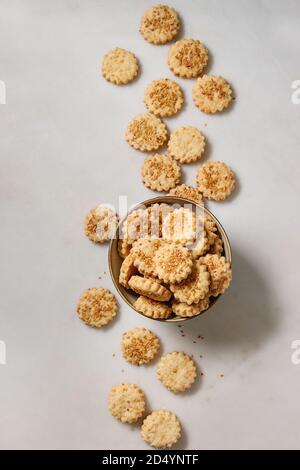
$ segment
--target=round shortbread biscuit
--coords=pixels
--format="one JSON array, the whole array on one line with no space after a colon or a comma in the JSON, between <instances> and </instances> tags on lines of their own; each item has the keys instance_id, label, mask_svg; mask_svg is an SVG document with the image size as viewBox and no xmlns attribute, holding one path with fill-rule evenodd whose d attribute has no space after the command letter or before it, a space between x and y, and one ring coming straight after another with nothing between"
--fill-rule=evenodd
<instances>
[{"instance_id":1,"label":"round shortbread biscuit","mask_svg":"<svg viewBox=\"0 0 300 470\"><path fill-rule=\"evenodd\" d=\"M169 195L175 196L187 199L198 204L202 204L203 202L203 198L201 194L197 189L187 185L183 184L178 186L177 186L169 191Z\"/></svg>"},{"instance_id":2,"label":"round shortbread biscuit","mask_svg":"<svg viewBox=\"0 0 300 470\"><path fill-rule=\"evenodd\" d=\"M209 295L216 297L219 295L224 293L229 286L232 279L232 271L229 263L224 256L219 256L216 254L208 254L200 258L200 263L206 265L210 275L210 286Z\"/></svg>"},{"instance_id":3,"label":"round shortbread biscuit","mask_svg":"<svg viewBox=\"0 0 300 470\"><path fill-rule=\"evenodd\" d=\"M108 241L114 237L118 224L119 219L116 213L104 206L100 205L95 208L90 210L85 219L84 224L84 230L87 237L92 241L98 243L104 243Z\"/></svg>"},{"instance_id":4,"label":"round shortbread biscuit","mask_svg":"<svg viewBox=\"0 0 300 470\"><path fill-rule=\"evenodd\" d=\"M146 405L145 396L143 391L139 387L134 384L126 383L122 383L112 387L110 392L108 401L109 405L109 409L112 415L124 423L134 423L138 421L138 419L142 417L145 411Z\"/></svg>"},{"instance_id":5,"label":"round shortbread biscuit","mask_svg":"<svg viewBox=\"0 0 300 470\"><path fill-rule=\"evenodd\" d=\"M202 111L206 113L214 113L222 111L227 108L232 100L232 90L229 84L223 77L215 76L203 75L202 77L198 78L194 85L192 90L192 94L193 100L196 106Z\"/></svg>"},{"instance_id":6,"label":"round shortbread biscuit","mask_svg":"<svg viewBox=\"0 0 300 470\"><path fill-rule=\"evenodd\" d=\"M180 282L188 277L192 270L193 265L192 256L188 249L177 243L171 243L163 246L158 249L156 253L154 258L154 262L156 267L156 271L157 277L166 283L171 283Z\"/></svg>"},{"instance_id":7,"label":"round shortbread biscuit","mask_svg":"<svg viewBox=\"0 0 300 470\"><path fill-rule=\"evenodd\" d=\"M210 303L209 298L205 298L205 299L199 301L197 304L193 304L189 305L185 303L180 302L176 300L173 300L172 305L172 310L177 316L185 318L186 317L191 317L199 315L199 314L208 309Z\"/></svg>"},{"instance_id":8,"label":"round shortbread biscuit","mask_svg":"<svg viewBox=\"0 0 300 470\"><path fill-rule=\"evenodd\" d=\"M134 148L141 151L151 151L156 150L160 147L166 142L168 134L167 129L164 123L157 117L153 115L149 114L143 114L138 116L131 120L127 128L125 137L127 142Z\"/></svg>"},{"instance_id":9,"label":"round shortbread biscuit","mask_svg":"<svg viewBox=\"0 0 300 470\"><path fill-rule=\"evenodd\" d=\"M144 39L154 44L164 44L171 41L178 34L180 27L180 22L176 11L172 8L166 5L156 5L147 10L143 16L141 22L140 31Z\"/></svg>"},{"instance_id":10,"label":"round shortbread biscuit","mask_svg":"<svg viewBox=\"0 0 300 470\"><path fill-rule=\"evenodd\" d=\"M155 254L160 247L165 243L160 239L141 239L134 242L131 252L132 257L133 255L134 264L143 275L150 277L157 277L156 270L156 265L154 259Z\"/></svg>"},{"instance_id":11,"label":"round shortbread biscuit","mask_svg":"<svg viewBox=\"0 0 300 470\"><path fill-rule=\"evenodd\" d=\"M126 84L131 81L137 76L139 67L137 59L133 53L128 51L121 48L115 48L114 50L110 51L104 56L102 64L102 74L104 78L108 81L118 85L122 84Z\"/></svg>"},{"instance_id":12,"label":"round shortbread biscuit","mask_svg":"<svg viewBox=\"0 0 300 470\"><path fill-rule=\"evenodd\" d=\"M178 163L174 161L171 157L160 154L156 154L145 158L142 168L141 172L143 180L144 185L150 189L154 191L168 191L174 187L180 182L181 176L181 169Z\"/></svg>"},{"instance_id":13,"label":"round shortbread biscuit","mask_svg":"<svg viewBox=\"0 0 300 470\"><path fill-rule=\"evenodd\" d=\"M197 233L196 230L196 217L195 213L191 210L187 208L181 207L182 208L176 209L167 216L164 220L162 226L162 237L165 241L185 244L192 243L196 240Z\"/></svg>"},{"instance_id":14,"label":"round shortbread biscuit","mask_svg":"<svg viewBox=\"0 0 300 470\"><path fill-rule=\"evenodd\" d=\"M197 374L195 363L191 357L182 352L171 352L161 357L157 367L157 376L164 386L175 393L179 392L183 392L190 388L195 381Z\"/></svg>"},{"instance_id":15,"label":"round shortbread biscuit","mask_svg":"<svg viewBox=\"0 0 300 470\"><path fill-rule=\"evenodd\" d=\"M173 445L180 439L181 435L181 426L179 421L176 415L170 411L164 410L156 410L146 417L142 424L141 431L142 437L146 443L153 447L158 448L169 448Z\"/></svg>"},{"instance_id":16,"label":"round shortbread biscuit","mask_svg":"<svg viewBox=\"0 0 300 470\"><path fill-rule=\"evenodd\" d=\"M158 337L151 331L147 329L143 328L135 328L125 332L122 336L121 348L123 356L129 363L137 365L147 364L154 359L158 352L160 345Z\"/></svg>"},{"instance_id":17,"label":"round shortbread biscuit","mask_svg":"<svg viewBox=\"0 0 300 470\"><path fill-rule=\"evenodd\" d=\"M230 167L223 162L217 161L211 161L202 165L198 170L196 178L197 187L202 194L206 197L211 200L219 201L224 200L233 192L236 183L234 174Z\"/></svg>"},{"instance_id":18,"label":"round shortbread biscuit","mask_svg":"<svg viewBox=\"0 0 300 470\"><path fill-rule=\"evenodd\" d=\"M133 256L129 254L124 260L121 266L119 276L119 283L125 287L125 288L129 288L129 282L132 277L133 276L138 273L138 271L134 264L134 260Z\"/></svg>"},{"instance_id":19,"label":"round shortbread biscuit","mask_svg":"<svg viewBox=\"0 0 300 470\"><path fill-rule=\"evenodd\" d=\"M77 311L79 318L83 321L88 325L94 327L99 328L105 325L111 321L116 315L118 308L117 302L115 297L108 289L100 288L88 288L82 295L79 300L77 307Z\"/></svg>"},{"instance_id":20,"label":"round shortbread biscuit","mask_svg":"<svg viewBox=\"0 0 300 470\"><path fill-rule=\"evenodd\" d=\"M173 293L176 300L186 303L189 305L197 303L208 295L209 291L210 283L210 276L207 268L198 261L194 263L192 273L188 277L188 278L181 282L176 284L170 284L170 289Z\"/></svg>"},{"instance_id":21,"label":"round shortbread biscuit","mask_svg":"<svg viewBox=\"0 0 300 470\"><path fill-rule=\"evenodd\" d=\"M163 286L157 281L148 278L144 278L140 276L132 276L129 281L128 284L131 289L138 294L160 302L169 301L172 294L168 289Z\"/></svg>"},{"instance_id":22,"label":"round shortbread biscuit","mask_svg":"<svg viewBox=\"0 0 300 470\"><path fill-rule=\"evenodd\" d=\"M178 41L173 45L170 48L168 56L168 64L171 71L176 75L183 78L194 78L200 75L208 64L208 50L199 40L187 39L183 39Z\"/></svg>"},{"instance_id":23,"label":"round shortbread biscuit","mask_svg":"<svg viewBox=\"0 0 300 470\"><path fill-rule=\"evenodd\" d=\"M169 142L168 143L168 152L171 157L183 164L188 163L194 162L200 159L205 149L205 139L201 132L197 128L193 127L182 127L171 133Z\"/></svg>"},{"instance_id":24,"label":"round shortbread biscuit","mask_svg":"<svg viewBox=\"0 0 300 470\"><path fill-rule=\"evenodd\" d=\"M164 320L169 318L171 316L172 310L167 304L152 300L143 296L141 296L135 301L134 306L138 311L142 313L146 316L151 318Z\"/></svg>"},{"instance_id":25,"label":"round shortbread biscuit","mask_svg":"<svg viewBox=\"0 0 300 470\"><path fill-rule=\"evenodd\" d=\"M179 85L175 82L166 78L158 80L154 80L146 89L144 97L144 102L147 109L156 116L165 117L171 116L175 114L182 108L183 102L183 93Z\"/></svg>"}]
</instances>

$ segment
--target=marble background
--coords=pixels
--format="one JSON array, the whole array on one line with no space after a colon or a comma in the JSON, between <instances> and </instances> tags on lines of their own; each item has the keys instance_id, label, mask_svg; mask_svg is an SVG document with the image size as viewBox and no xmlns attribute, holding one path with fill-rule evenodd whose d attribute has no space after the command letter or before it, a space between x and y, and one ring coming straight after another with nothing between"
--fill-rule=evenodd
<instances>
[{"instance_id":1,"label":"marble background","mask_svg":"<svg viewBox=\"0 0 300 470\"><path fill-rule=\"evenodd\" d=\"M147 395L150 409L169 408L179 416L185 430L177 449L278 449L299 448L299 391L300 365L293 364L291 343L300 338L299 279L299 249L300 105L292 103L292 82L299 79L300 33L299 23L300 3L296 1L180 0L171 2L183 19L183 36L202 39L210 51L209 73L224 75L232 84L237 98L230 111L218 116L206 116L193 105L191 95L192 81L177 79L185 93L186 105L178 117L165 119L170 131L181 125L196 125L205 133L208 143L205 159L225 160L238 175L238 190L228 202L208 204L227 230L233 249L234 280L229 291L210 313L184 325L184 338L176 326L157 323L139 316L120 301L120 314L114 323L100 331L90 329L77 320L75 305L83 289L93 286L103 286L114 290L108 271L107 246L95 246L85 238L82 228L83 218L89 209L103 201L117 206L119 195L127 195L129 206L154 195L141 184L140 172L143 155L130 148L124 140L124 132L130 118L143 111L143 91L150 81L164 76L172 78L166 62L168 46L156 47L143 40L138 31L140 16L153 1L2 0L0 4L0 78L6 85L6 105L0 105L0 339L6 343L7 365L0 365L0 447L6 449L146 449L137 428L123 425L112 418L107 409L106 398L111 386L121 381L133 382L142 386ZM125 329L136 326L151 327L161 338L163 351L182 350L194 356L203 375L189 393L176 396L164 388L155 377L155 364L148 367L132 367L122 359L119 348L120 336ZM106 51L117 46L133 50L140 60L142 71L138 80L127 87L116 87L106 82L99 73L100 59ZM194 184L197 165L184 168L186 182Z\"/></svg>"}]
</instances>

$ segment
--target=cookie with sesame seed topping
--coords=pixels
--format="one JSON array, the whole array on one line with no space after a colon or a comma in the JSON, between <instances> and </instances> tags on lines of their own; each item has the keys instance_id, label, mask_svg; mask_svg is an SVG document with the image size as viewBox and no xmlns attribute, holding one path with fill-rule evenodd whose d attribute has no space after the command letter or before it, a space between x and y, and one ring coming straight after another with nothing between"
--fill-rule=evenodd
<instances>
[{"instance_id":1,"label":"cookie with sesame seed topping","mask_svg":"<svg viewBox=\"0 0 300 470\"><path fill-rule=\"evenodd\" d=\"M165 243L160 239L141 239L136 241L133 245L131 252L133 259L134 264L140 272L146 276L151 277L156 277L156 267L154 259L155 254L160 247Z\"/></svg>"},{"instance_id":2,"label":"cookie with sesame seed topping","mask_svg":"<svg viewBox=\"0 0 300 470\"><path fill-rule=\"evenodd\" d=\"M164 320L168 319L171 315L172 311L168 304L156 301L143 296L141 296L134 302L134 307L141 313L148 317L156 319Z\"/></svg>"},{"instance_id":3,"label":"cookie with sesame seed topping","mask_svg":"<svg viewBox=\"0 0 300 470\"><path fill-rule=\"evenodd\" d=\"M122 336L121 348L123 356L129 363L137 365L147 364L154 359L158 352L160 345L158 337L151 331L147 329L143 328L135 328L125 332Z\"/></svg>"},{"instance_id":4,"label":"cookie with sesame seed topping","mask_svg":"<svg viewBox=\"0 0 300 470\"><path fill-rule=\"evenodd\" d=\"M164 410L156 410L147 416L143 422L141 429L142 439L143 437L144 441L153 447L158 448L169 448L173 445L180 439L181 435L181 426L179 421L176 415L170 411Z\"/></svg>"},{"instance_id":5,"label":"cookie with sesame seed topping","mask_svg":"<svg viewBox=\"0 0 300 470\"><path fill-rule=\"evenodd\" d=\"M194 78L200 75L206 67L208 63L208 50L199 40L187 39L183 39L178 41L170 48L168 56L168 64L171 71L176 75L183 78Z\"/></svg>"},{"instance_id":6,"label":"cookie with sesame seed topping","mask_svg":"<svg viewBox=\"0 0 300 470\"><path fill-rule=\"evenodd\" d=\"M190 127L182 127L171 133L169 142L168 143L168 152L171 157L183 164L194 162L200 159L205 149L205 139L201 132L197 128L189 126Z\"/></svg>"},{"instance_id":7,"label":"cookie with sesame seed topping","mask_svg":"<svg viewBox=\"0 0 300 470\"><path fill-rule=\"evenodd\" d=\"M145 396L143 391L139 387L134 384L126 383L122 383L112 387L109 396L109 409L112 415L124 423L135 423L138 419L142 417L145 411L146 405Z\"/></svg>"},{"instance_id":8,"label":"cookie with sesame seed topping","mask_svg":"<svg viewBox=\"0 0 300 470\"><path fill-rule=\"evenodd\" d=\"M189 200L198 204L202 204L203 202L203 198L201 194L197 189L187 185L183 184L178 186L177 186L169 191L169 195L180 197L185 199L189 199Z\"/></svg>"},{"instance_id":9,"label":"cookie with sesame seed topping","mask_svg":"<svg viewBox=\"0 0 300 470\"><path fill-rule=\"evenodd\" d=\"M114 50L110 51L104 56L102 64L102 74L104 78L108 81L118 85L126 84L133 80L137 76L139 67L137 59L133 53L121 48L115 48Z\"/></svg>"},{"instance_id":10,"label":"cookie with sesame seed topping","mask_svg":"<svg viewBox=\"0 0 300 470\"><path fill-rule=\"evenodd\" d=\"M206 265L209 272L211 281L210 286L209 295L216 297L221 294L223 294L230 284L232 279L232 272L230 264L224 256L220 256L217 254L208 254L200 258L200 263Z\"/></svg>"},{"instance_id":11,"label":"cookie with sesame seed topping","mask_svg":"<svg viewBox=\"0 0 300 470\"><path fill-rule=\"evenodd\" d=\"M145 92L144 98L144 102L146 107L149 111L155 115L162 117L166 117L171 116L175 114L182 108L183 102L183 93L179 85L174 81L165 78L158 80L154 80L147 88Z\"/></svg>"},{"instance_id":12,"label":"cookie with sesame seed topping","mask_svg":"<svg viewBox=\"0 0 300 470\"><path fill-rule=\"evenodd\" d=\"M160 154L156 154L145 158L141 171L144 185L150 189L154 191L168 191L174 187L180 182L181 176L181 169L177 162L174 161L171 157Z\"/></svg>"},{"instance_id":13,"label":"cookie with sesame seed topping","mask_svg":"<svg viewBox=\"0 0 300 470\"><path fill-rule=\"evenodd\" d=\"M146 278L139 276L132 276L128 283L129 287L135 292L143 296L145 296L153 300L159 301L161 302L168 301L172 295L170 291L165 287L160 284L157 280Z\"/></svg>"},{"instance_id":14,"label":"cookie with sesame seed topping","mask_svg":"<svg viewBox=\"0 0 300 470\"><path fill-rule=\"evenodd\" d=\"M199 261L194 263L192 271L188 278L181 282L176 284L170 284L170 289L173 293L176 300L186 303L189 305L197 303L208 295L209 291L210 283L210 276L207 267L203 265L202 266Z\"/></svg>"},{"instance_id":15,"label":"cookie with sesame seed topping","mask_svg":"<svg viewBox=\"0 0 300 470\"><path fill-rule=\"evenodd\" d=\"M180 282L187 278L192 271L193 263L192 256L189 250L180 244L176 243L169 243L159 248L156 253L154 258L154 262L156 267L156 271L157 277L166 283L173 283Z\"/></svg>"},{"instance_id":16,"label":"cookie with sesame seed topping","mask_svg":"<svg viewBox=\"0 0 300 470\"><path fill-rule=\"evenodd\" d=\"M164 44L171 41L178 34L180 27L180 22L176 11L172 8L166 5L157 5L152 7L144 13L141 22L140 31L145 40L156 45L160 44Z\"/></svg>"},{"instance_id":17,"label":"cookie with sesame seed topping","mask_svg":"<svg viewBox=\"0 0 300 470\"><path fill-rule=\"evenodd\" d=\"M232 100L232 90L228 82L224 78L219 76L215 76L203 75L200 79L199 77L193 87L192 94L193 100L196 106L202 111L206 113L214 113L222 111L228 107Z\"/></svg>"},{"instance_id":18,"label":"cookie with sesame seed topping","mask_svg":"<svg viewBox=\"0 0 300 470\"><path fill-rule=\"evenodd\" d=\"M78 302L77 311L79 318L83 321L88 325L93 327L100 328L110 322L116 315L118 308L117 302L115 297L108 289L100 288L89 288L83 293Z\"/></svg>"},{"instance_id":19,"label":"cookie with sesame seed topping","mask_svg":"<svg viewBox=\"0 0 300 470\"><path fill-rule=\"evenodd\" d=\"M172 352L163 356L160 360L157 367L157 376L164 386L175 393L183 392L190 388L195 381L197 375L195 363L191 357L186 354L182 352Z\"/></svg>"},{"instance_id":20,"label":"cookie with sesame seed topping","mask_svg":"<svg viewBox=\"0 0 300 470\"><path fill-rule=\"evenodd\" d=\"M223 162L217 161L211 161L202 165L198 170L196 178L197 187L200 192L206 197L211 200L220 201L224 200L229 197L235 188L236 183L235 176L233 172L230 167Z\"/></svg>"},{"instance_id":21,"label":"cookie with sesame seed topping","mask_svg":"<svg viewBox=\"0 0 300 470\"><path fill-rule=\"evenodd\" d=\"M164 123L157 117L153 115L149 114L143 114L138 116L131 120L127 128L125 137L130 146L138 150L143 151L151 151L156 150L160 147L163 146L167 139L167 129Z\"/></svg>"},{"instance_id":22,"label":"cookie with sesame seed topping","mask_svg":"<svg viewBox=\"0 0 300 470\"><path fill-rule=\"evenodd\" d=\"M110 209L104 206L100 205L95 208L90 210L85 219L84 224L84 230L87 237L92 241L98 243L104 243L108 241L114 237L118 224L119 219L116 213Z\"/></svg>"}]
</instances>

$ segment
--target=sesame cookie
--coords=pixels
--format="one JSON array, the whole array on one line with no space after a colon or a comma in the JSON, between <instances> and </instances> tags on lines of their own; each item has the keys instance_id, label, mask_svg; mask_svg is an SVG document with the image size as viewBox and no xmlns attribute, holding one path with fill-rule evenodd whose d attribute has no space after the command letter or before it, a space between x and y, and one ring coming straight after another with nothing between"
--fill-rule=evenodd
<instances>
[{"instance_id":1,"label":"sesame cookie","mask_svg":"<svg viewBox=\"0 0 300 470\"><path fill-rule=\"evenodd\" d=\"M128 283L129 287L135 292L141 295L149 298L154 300L163 302L169 300L171 296L171 292L157 281L153 280L155 279L144 278L140 276L132 276Z\"/></svg>"},{"instance_id":2,"label":"sesame cookie","mask_svg":"<svg viewBox=\"0 0 300 470\"><path fill-rule=\"evenodd\" d=\"M143 391L139 387L134 384L126 383L122 383L113 387L110 392L109 397L109 409L112 415L124 423L135 423L138 419L142 417L145 411L146 405L145 396Z\"/></svg>"},{"instance_id":3,"label":"sesame cookie","mask_svg":"<svg viewBox=\"0 0 300 470\"><path fill-rule=\"evenodd\" d=\"M173 445L180 439L181 433L181 426L179 421L176 415L170 411L164 410L158 410L153 412L147 416L142 425L141 430L142 437L144 441L153 447L158 448L169 448Z\"/></svg>"},{"instance_id":4,"label":"sesame cookie","mask_svg":"<svg viewBox=\"0 0 300 470\"><path fill-rule=\"evenodd\" d=\"M174 187L178 184L181 178L181 168L171 157L159 154L156 154L145 158L142 168L141 172L143 180L144 185L150 189L154 191L168 191Z\"/></svg>"},{"instance_id":5,"label":"sesame cookie","mask_svg":"<svg viewBox=\"0 0 300 470\"><path fill-rule=\"evenodd\" d=\"M229 286L232 279L232 271L229 263L224 256L219 256L216 254L208 254L205 256L200 258L200 263L207 266L211 278L209 294L215 297L219 295L224 293Z\"/></svg>"},{"instance_id":6,"label":"sesame cookie","mask_svg":"<svg viewBox=\"0 0 300 470\"><path fill-rule=\"evenodd\" d=\"M171 71L176 75L183 78L194 78L200 75L208 64L208 50L199 40L187 39L182 39L171 46L168 56L168 64Z\"/></svg>"},{"instance_id":7,"label":"sesame cookie","mask_svg":"<svg viewBox=\"0 0 300 470\"><path fill-rule=\"evenodd\" d=\"M183 164L188 163L194 162L200 159L205 149L205 139L201 132L197 128L193 127L182 127L171 133L169 142L168 143L168 152L171 157Z\"/></svg>"},{"instance_id":8,"label":"sesame cookie","mask_svg":"<svg viewBox=\"0 0 300 470\"><path fill-rule=\"evenodd\" d=\"M193 211L183 207L176 209L172 212L164 219L162 227L162 236L165 241L186 244L194 242L196 239L196 216Z\"/></svg>"},{"instance_id":9,"label":"sesame cookie","mask_svg":"<svg viewBox=\"0 0 300 470\"><path fill-rule=\"evenodd\" d=\"M131 252L132 257L133 255L134 264L143 275L150 277L156 277L156 265L154 259L155 254L160 247L163 246L163 241L160 239L140 239L134 243Z\"/></svg>"},{"instance_id":10,"label":"sesame cookie","mask_svg":"<svg viewBox=\"0 0 300 470\"><path fill-rule=\"evenodd\" d=\"M191 387L195 380L197 375L196 368L194 361L189 356L182 352L173 352L165 355L161 358L158 364L157 369L157 375L159 379L162 383L167 388L175 393L185 391Z\"/></svg>"},{"instance_id":11,"label":"sesame cookie","mask_svg":"<svg viewBox=\"0 0 300 470\"><path fill-rule=\"evenodd\" d=\"M90 210L85 219L84 224L84 230L87 237L92 241L98 243L104 243L108 241L114 237L118 224L118 218L117 214L110 209L100 205L95 208Z\"/></svg>"},{"instance_id":12,"label":"sesame cookie","mask_svg":"<svg viewBox=\"0 0 300 470\"><path fill-rule=\"evenodd\" d=\"M120 270L119 279L119 283L125 287L125 288L129 288L129 282L132 277L133 276L138 273L138 271L134 264L134 260L132 255L129 254L124 260L121 266Z\"/></svg>"},{"instance_id":13,"label":"sesame cookie","mask_svg":"<svg viewBox=\"0 0 300 470\"><path fill-rule=\"evenodd\" d=\"M154 44L164 44L171 41L177 35L180 28L180 22L176 11L172 8L166 5L156 5L147 10L143 16L141 22L140 31L144 39Z\"/></svg>"},{"instance_id":14,"label":"sesame cookie","mask_svg":"<svg viewBox=\"0 0 300 470\"><path fill-rule=\"evenodd\" d=\"M137 59L133 53L128 51L121 48L115 48L114 50L110 51L104 56L102 64L102 74L104 78L108 81L118 85L122 84L126 84L131 81L137 76L139 67Z\"/></svg>"},{"instance_id":15,"label":"sesame cookie","mask_svg":"<svg viewBox=\"0 0 300 470\"><path fill-rule=\"evenodd\" d=\"M157 337L154 333L147 329L143 328L135 328L125 332L122 337L121 347L123 356L129 363L137 365L146 364L150 362L157 355L160 345L159 341Z\"/></svg>"},{"instance_id":16,"label":"sesame cookie","mask_svg":"<svg viewBox=\"0 0 300 470\"><path fill-rule=\"evenodd\" d=\"M167 129L164 123L160 119L153 115L149 114L143 114L134 118L129 124L126 133L125 137L127 142L134 148L141 151L149 151L156 150L160 147L166 142L167 138Z\"/></svg>"},{"instance_id":17,"label":"sesame cookie","mask_svg":"<svg viewBox=\"0 0 300 470\"><path fill-rule=\"evenodd\" d=\"M132 245L136 240L143 238L147 238L149 233L148 214L145 209L137 209L128 214L122 226L122 238Z\"/></svg>"},{"instance_id":18,"label":"sesame cookie","mask_svg":"<svg viewBox=\"0 0 300 470\"><path fill-rule=\"evenodd\" d=\"M203 198L201 194L197 189L187 185L183 184L178 186L177 186L169 191L169 195L175 196L187 199L198 204L202 204L203 202Z\"/></svg>"},{"instance_id":19,"label":"sesame cookie","mask_svg":"<svg viewBox=\"0 0 300 470\"><path fill-rule=\"evenodd\" d=\"M189 305L197 303L208 295L209 291L210 281L210 276L206 266L202 265L198 262L194 262L192 273L188 277L188 278L181 282L176 284L170 284L170 289L173 293L176 300L186 303Z\"/></svg>"},{"instance_id":20,"label":"sesame cookie","mask_svg":"<svg viewBox=\"0 0 300 470\"><path fill-rule=\"evenodd\" d=\"M197 239L194 244L187 245L187 248L191 251L193 259L197 260L199 257L204 255L209 251L210 245L206 230L204 228L201 233L199 228L199 232L197 238Z\"/></svg>"},{"instance_id":21,"label":"sesame cookie","mask_svg":"<svg viewBox=\"0 0 300 470\"><path fill-rule=\"evenodd\" d=\"M162 117L166 117L171 116L175 114L182 108L183 102L183 93L179 85L175 82L166 78L158 80L154 80L147 88L145 92L144 98L144 102L147 109L153 114Z\"/></svg>"},{"instance_id":22,"label":"sesame cookie","mask_svg":"<svg viewBox=\"0 0 300 470\"><path fill-rule=\"evenodd\" d=\"M170 317L172 312L171 308L166 304L156 301L155 301L143 296L141 296L135 301L134 306L138 311L142 313L146 316L151 318L164 320Z\"/></svg>"},{"instance_id":23,"label":"sesame cookie","mask_svg":"<svg viewBox=\"0 0 300 470\"><path fill-rule=\"evenodd\" d=\"M197 186L200 192L206 197L211 200L221 201L226 199L233 191L235 187L235 176L232 170L224 162L216 161L211 161L202 165L198 170L196 180Z\"/></svg>"},{"instance_id":24,"label":"sesame cookie","mask_svg":"<svg viewBox=\"0 0 300 470\"><path fill-rule=\"evenodd\" d=\"M166 283L171 283L180 282L188 277L192 270L193 263L191 254L186 248L179 244L175 243L170 243L159 248L156 253L154 257L154 262L156 266L156 272L159 279Z\"/></svg>"},{"instance_id":25,"label":"sesame cookie","mask_svg":"<svg viewBox=\"0 0 300 470\"><path fill-rule=\"evenodd\" d=\"M77 312L80 319L86 323L87 325L99 328L105 325L111 321L115 316L117 312L118 307L117 302L115 297L108 289L100 288L88 288L82 295L79 300L77 308Z\"/></svg>"},{"instance_id":26,"label":"sesame cookie","mask_svg":"<svg viewBox=\"0 0 300 470\"><path fill-rule=\"evenodd\" d=\"M193 100L196 106L202 111L206 113L214 113L219 112L227 108L232 100L232 90L229 84L223 77L215 76L203 75L200 79L199 77L193 87L192 94Z\"/></svg>"},{"instance_id":27,"label":"sesame cookie","mask_svg":"<svg viewBox=\"0 0 300 470\"><path fill-rule=\"evenodd\" d=\"M209 298L204 298L206 299L200 300L197 304L193 304L189 305L185 303L180 302L176 300L173 300L172 305L172 310L177 316L182 317L191 317L199 315L201 313L207 309L208 309L210 302L209 303Z\"/></svg>"}]
</instances>

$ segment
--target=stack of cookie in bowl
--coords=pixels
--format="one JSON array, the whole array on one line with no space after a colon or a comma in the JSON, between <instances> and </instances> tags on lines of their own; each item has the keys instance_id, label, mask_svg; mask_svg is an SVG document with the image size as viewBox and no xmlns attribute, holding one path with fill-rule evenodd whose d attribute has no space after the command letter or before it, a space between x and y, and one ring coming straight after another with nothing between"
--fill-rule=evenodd
<instances>
[{"instance_id":1,"label":"stack of cookie in bowl","mask_svg":"<svg viewBox=\"0 0 300 470\"><path fill-rule=\"evenodd\" d=\"M119 226L119 239L112 241L110 252L110 265L112 277L121 295L137 311L148 317L159 320L173 321L179 319L195 317L207 309L228 288L232 277L230 261L223 254L224 248L223 244L224 234L219 232L219 224L207 210L200 206L186 202L182 205L170 204L175 200L170 197L170 203L152 203L146 207L134 209ZM119 269L115 266L116 260L112 253L117 249L122 260ZM164 197L167 202L169 197Z\"/></svg>"}]
</instances>

